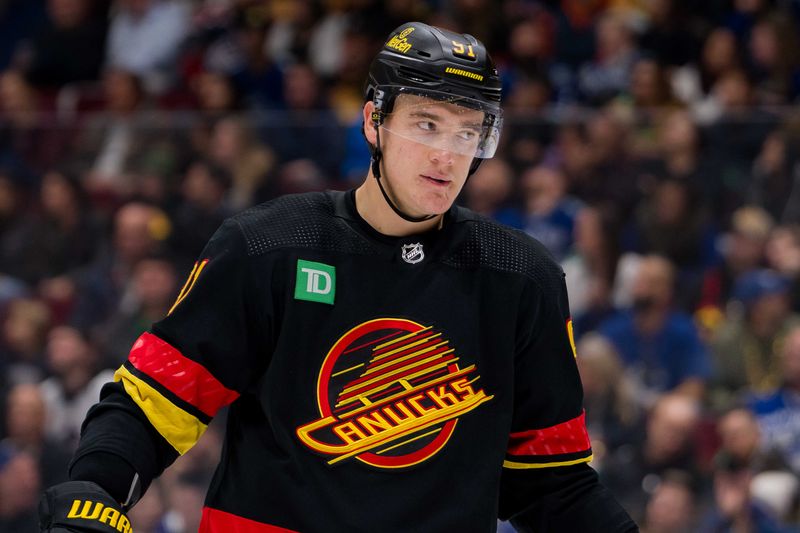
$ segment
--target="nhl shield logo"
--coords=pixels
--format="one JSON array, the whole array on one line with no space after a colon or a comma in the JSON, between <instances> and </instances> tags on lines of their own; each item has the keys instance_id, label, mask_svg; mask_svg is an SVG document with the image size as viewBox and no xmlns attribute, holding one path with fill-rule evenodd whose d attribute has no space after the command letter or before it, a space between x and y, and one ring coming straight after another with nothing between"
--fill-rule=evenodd
<instances>
[{"instance_id":1,"label":"nhl shield logo","mask_svg":"<svg viewBox=\"0 0 800 533\"><path fill-rule=\"evenodd\" d=\"M420 262L424 259L424 255L423 246L420 242L411 244L402 245L401 252L402 259L406 262L410 264L416 264Z\"/></svg>"}]
</instances>

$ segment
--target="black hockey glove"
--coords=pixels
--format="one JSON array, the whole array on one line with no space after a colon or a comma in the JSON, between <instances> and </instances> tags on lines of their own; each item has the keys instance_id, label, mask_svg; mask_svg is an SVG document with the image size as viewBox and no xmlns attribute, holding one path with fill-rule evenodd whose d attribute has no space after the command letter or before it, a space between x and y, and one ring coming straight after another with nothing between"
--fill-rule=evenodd
<instances>
[{"instance_id":1,"label":"black hockey glove","mask_svg":"<svg viewBox=\"0 0 800 533\"><path fill-rule=\"evenodd\" d=\"M83 481L69 481L50 488L45 491L39 503L39 512L40 528L43 533L133 533L130 521L124 513L121 505L96 483Z\"/></svg>"}]
</instances>

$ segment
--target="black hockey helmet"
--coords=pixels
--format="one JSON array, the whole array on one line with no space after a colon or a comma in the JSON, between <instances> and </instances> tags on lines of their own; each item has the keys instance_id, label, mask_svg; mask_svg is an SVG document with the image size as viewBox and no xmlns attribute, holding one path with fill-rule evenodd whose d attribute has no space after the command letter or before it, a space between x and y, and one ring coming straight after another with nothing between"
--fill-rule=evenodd
<instances>
[{"instance_id":1,"label":"black hockey helmet","mask_svg":"<svg viewBox=\"0 0 800 533\"><path fill-rule=\"evenodd\" d=\"M501 82L496 68L484 45L472 35L457 33L418 22L410 22L400 26L392 32L371 64L365 87L365 101L373 101L374 107L371 117L373 127L377 130L392 112L398 97L404 95L459 106L467 110L479 110L484 114L474 120L473 132L456 132L446 144L446 148L474 157L469 174L473 173L483 159L492 157L498 145L502 122L501 99ZM377 146L371 146L373 174L380 184L380 164L381 158L380 135ZM400 212L386 194L381 184L381 190L392 209L405 220L422 221L431 217L414 218ZM386 129L390 132L418 142L428 143L424 135L409 134Z\"/></svg>"},{"instance_id":2,"label":"black hockey helmet","mask_svg":"<svg viewBox=\"0 0 800 533\"><path fill-rule=\"evenodd\" d=\"M470 34L461 34L418 22L410 22L400 26L393 31L371 64L365 90L365 100L374 99L376 87L385 86L405 87L422 91L438 91L471 99L485 105L487 109L500 110L501 84L497 70L484 45ZM394 95L387 94L389 106ZM381 111L385 113L392 111L389 107Z\"/></svg>"}]
</instances>

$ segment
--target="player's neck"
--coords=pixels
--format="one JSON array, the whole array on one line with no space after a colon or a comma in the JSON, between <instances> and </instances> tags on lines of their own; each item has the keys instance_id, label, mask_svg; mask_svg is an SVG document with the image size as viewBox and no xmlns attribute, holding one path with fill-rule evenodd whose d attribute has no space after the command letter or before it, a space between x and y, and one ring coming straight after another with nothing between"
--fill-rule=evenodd
<instances>
[{"instance_id":1,"label":"player's neck","mask_svg":"<svg viewBox=\"0 0 800 533\"><path fill-rule=\"evenodd\" d=\"M355 197L357 210L360 216L374 229L383 235L399 237L421 233L441 226L443 215L438 216L430 220L419 222L411 222L403 219L394 212L384 199L375 179L370 172L364 183L356 190Z\"/></svg>"}]
</instances>

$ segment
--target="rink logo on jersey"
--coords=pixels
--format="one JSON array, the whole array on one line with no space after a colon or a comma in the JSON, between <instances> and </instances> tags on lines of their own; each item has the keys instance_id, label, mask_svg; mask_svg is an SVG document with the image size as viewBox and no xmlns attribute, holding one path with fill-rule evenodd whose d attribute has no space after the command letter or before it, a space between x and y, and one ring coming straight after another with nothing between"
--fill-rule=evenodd
<instances>
[{"instance_id":1,"label":"rink logo on jersey","mask_svg":"<svg viewBox=\"0 0 800 533\"><path fill-rule=\"evenodd\" d=\"M297 436L306 446L328 458L328 464L333 465L352 459L380 468L403 468L425 461L442 449L453 433L459 418L493 398L479 387L475 364L460 368L457 355L441 332L409 320L393 318L366 321L344 334L333 346L324 360L317 382L317 398L320 417L296 429Z\"/></svg>"},{"instance_id":2,"label":"rink logo on jersey","mask_svg":"<svg viewBox=\"0 0 800 533\"><path fill-rule=\"evenodd\" d=\"M294 295L295 299L329 304L333 306L335 297L335 287L336 275L334 266L308 261L298 259L297 264L295 291Z\"/></svg>"},{"instance_id":3,"label":"rink logo on jersey","mask_svg":"<svg viewBox=\"0 0 800 533\"><path fill-rule=\"evenodd\" d=\"M420 262L424 259L425 255L423 249L423 245L419 243L410 244L402 245L401 250L401 256L404 261L410 264L416 264Z\"/></svg>"},{"instance_id":4,"label":"rink logo on jersey","mask_svg":"<svg viewBox=\"0 0 800 533\"><path fill-rule=\"evenodd\" d=\"M68 519L81 519L95 521L105 524L122 533L132 533L133 530L128 518L118 510L112 507L106 507L103 503L86 500L75 499L67 516Z\"/></svg>"}]
</instances>

